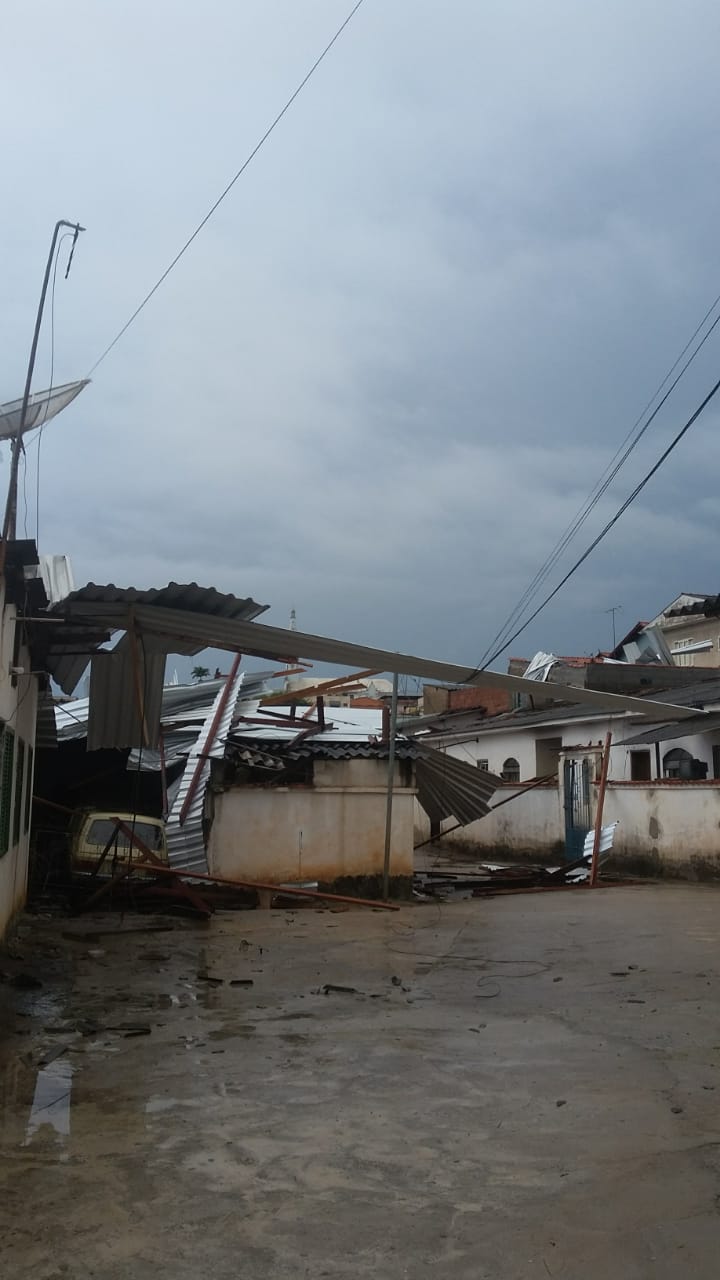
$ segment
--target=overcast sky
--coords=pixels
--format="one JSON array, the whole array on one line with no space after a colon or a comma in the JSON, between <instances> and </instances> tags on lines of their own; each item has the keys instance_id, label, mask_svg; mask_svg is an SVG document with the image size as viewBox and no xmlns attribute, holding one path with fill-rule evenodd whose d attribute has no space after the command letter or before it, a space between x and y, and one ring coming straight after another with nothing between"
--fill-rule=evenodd
<instances>
[{"instance_id":1,"label":"overcast sky","mask_svg":"<svg viewBox=\"0 0 720 1280\"><path fill-rule=\"evenodd\" d=\"M285 626L294 604L301 629L474 664L720 289L717 132L720 8L709 0L606 0L602 6L545 0L366 0L335 48L199 238L72 407L47 428L42 445L40 545L71 556L77 579L142 587L194 580L272 605L265 620ZM226 184L350 8L350 0L127 0L113 4L87 0L5 0L0 19L3 71L0 83L2 302L0 309L0 400L20 396L44 262L56 218L79 219L85 227L68 282L57 273L55 382L84 375ZM600 549L511 651L589 652L610 643L609 606L622 605L617 627L654 615L681 590L717 592L719 414L711 408ZM608 517L719 374L720 337L711 341L599 509L578 551ZM34 386L44 389L50 378L49 324L44 331ZM36 448L28 449L28 531L33 537Z\"/></svg>"}]
</instances>

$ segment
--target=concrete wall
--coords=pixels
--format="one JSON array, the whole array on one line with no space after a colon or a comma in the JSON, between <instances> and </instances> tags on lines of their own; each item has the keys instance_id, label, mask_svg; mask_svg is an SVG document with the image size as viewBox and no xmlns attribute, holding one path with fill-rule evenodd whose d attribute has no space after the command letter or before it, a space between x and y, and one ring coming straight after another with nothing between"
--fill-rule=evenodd
<instances>
[{"instance_id":1,"label":"concrete wall","mask_svg":"<svg viewBox=\"0 0 720 1280\"><path fill-rule=\"evenodd\" d=\"M13 823L11 819L10 848L0 859L0 939L4 935L13 916L23 906L26 897L28 865L29 831L25 826L26 794L32 784L29 747L34 749L37 702L37 681L29 674L19 677L13 686L9 668L16 663L30 673L30 657L26 649L21 648L18 654L14 655L15 619L15 607L4 605L4 591L0 589L0 720L15 735L13 772L11 782L10 807L14 816L18 786L21 821L18 843L13 842ZM24 745L24 768L21 775L18 769L19 750L18 744L21 740Z\"/></svg>"},{"instance_id":2,"label":"concrete wall","mask_svg":"<svg viewBox=\"0 0 720 1280\"><path fill-rule=\"evenodd\" d=\"M562 807L557 786L544 786L523 794L516 788L507 786L495 793L494 804L512 797L511 801L482 819L453 831L447 840L467 853L476 853L484 858L520 857L526 855L540 858L562 856L564 836ZM429 821L418 804L416 810L416 842L419 843L430 836ZM443 824L444 831L455 824L451 820Z\"/></svg>"},{"instance_id":3,"label":"concrete wall","mask_svg":"<svg viewBox=\"0 0 720 1280\"><path fill-rule=\"evenodd\" d=\"M658 785L609 783L602 822L619 821L614 847L613 865L626 871L693 879L720 879L720 782L665 782Z\"/></svg>"},{"instance_id":4,"label":"concrete wall","mask_svg":"<svg viewBox=\"0 0 720 1280\"><path fill-rule=\"evenodd\" d=\"M309 879L330 883L348 877L371 877L383 874L386 802L387 762L380 760L315 761L313 786L281 788L236 786L214 795L214 816L207 849L210 870L226 876L276 883ZM414 788L405 768L398 767L394 792L390 876L411 876L413 867Z\"/></svg>"},{"instance_id":5,"label":"concrete wall","mask_svg":"<svg viewBox=\"0 0 720 1280\"><path fill-rule=\"evenodd\" d=\"M609 869L622 874L646 874L686 879L720 879L720 782L679 782L666 780L658 783L608 783L602 823L619 822ZM552 860L562 855L564 844L564 815L561 788L546 786L521 794L511 787L496 793L496 802L514 794L519 797L480 821L452 832L447 841L453 845L487 860L528 856ZM418 809L416 820L418 842L430 835L426 816ZM592 785L592 806L594 814L599 787Z\"/></svg>"}]
</instances>

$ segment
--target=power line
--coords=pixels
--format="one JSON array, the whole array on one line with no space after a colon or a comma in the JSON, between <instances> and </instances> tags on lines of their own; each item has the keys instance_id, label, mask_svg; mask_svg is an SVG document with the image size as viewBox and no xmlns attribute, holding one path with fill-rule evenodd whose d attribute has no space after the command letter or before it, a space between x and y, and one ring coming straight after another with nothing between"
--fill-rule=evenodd
<instances>
[{"instance_id":1,"label":"power line","mask_svg":"<svg viewBox=\"0 0 720 1280\"><path fill-rule=\"evenodd\" d=\"M720 389L720 378L701 403L667 447L653 466L628 496L613 516L561 580L528 618L487 661L487 665L497 659L531 623L555 596L580 567L604 538L659 469ZM476 674L484 668L476 667L472 674Z\"/></svg>"},{"instance_id":2,"label":"power line","mask_svg":"<svg viewBox=\"0 0 720 1280\"><path fill-rule=\"evenodd\" d=\"M484 669L492 659L487 656L520 618L547 578L564 551L586 521L672 393L720 321L719 314L687 360L641 429L637 430L651 406L668 382L694 341L720 302L720 293L705 314L664 378L634 423L605 470L579 510L529 584L483 654L478 669Z\"/></svg>"},{"instance_id":3,"label":"power line","mask_svg":"<svg viewBox=\"0 0 720 1280\"><path fill-rule=\"evenodd\" d=\"M213 215L288 111L362 5L365 0L357 0L350 12L310 68L265 132L206 214L126 322L91 367L87 376L90 377L127 331L160 287Z\"/></svg>"}]
</instances>

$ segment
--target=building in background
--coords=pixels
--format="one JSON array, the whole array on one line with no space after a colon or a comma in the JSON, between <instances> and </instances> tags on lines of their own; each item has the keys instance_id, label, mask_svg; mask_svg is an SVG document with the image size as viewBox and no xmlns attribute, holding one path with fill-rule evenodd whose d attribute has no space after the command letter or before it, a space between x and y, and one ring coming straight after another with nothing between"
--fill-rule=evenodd
<instances>
[{"instance_id":1,"label":"building in background","mask_svg":"<svg viewBox=\"0 0 720 1280\"><path fill-rule=\"evenodd\" d=\"M720 596L683 593L670 603L651 624L662 632L673 660L680 667L692 667L697 668L720 667Z\"/></svg>"},{"instance_id":2,"label":"building in background","mask_svg":"<svg viewBox=\"0 0 720 1280\"><path fill-rule=\"evenodd\" d=\"M484 858L526 857L552 859L570 857L594 821L601 753L607 731L612 733L608 786L603 822L619 822L613 851L617 867L628 872L691 878L720 879L720 675L696 672L691 684L690 673L665 667L662 701L697 709L698 715L682 722L647 724L630 711L611 714L596 708L558 703L488 718L471 711L424 718L417 723L427 743L504 780L493 804L510 800L488 816L452 833L452 841ZM429 824L418 810L416 840L430 836ZM623 679L622 669L611 664L607 669ZM655 699L659 690L651 687L647 696Z\"/></svg>"}]
</instances>

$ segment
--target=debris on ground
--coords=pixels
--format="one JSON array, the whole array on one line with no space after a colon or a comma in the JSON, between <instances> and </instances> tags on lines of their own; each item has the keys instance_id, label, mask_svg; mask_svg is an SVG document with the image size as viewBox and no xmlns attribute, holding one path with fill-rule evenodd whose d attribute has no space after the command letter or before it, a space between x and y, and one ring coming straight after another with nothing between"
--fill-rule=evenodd
<instances>
[{"instance_id":1,"label":"debris on ground","mask_svg":"<svg viewBox=\"0 0 720 1280\"><path fill-rule=\"evenodd\" d=\"M466 861L462 858L439 867L437 861L415 872L413 879L413 896L419 901L438 900L460 900L489 895L534 890L567 888L587 884L589 857L584 857L558 867L547 867L543 865L497 865Z\"/></svg>"}]
</instances>

